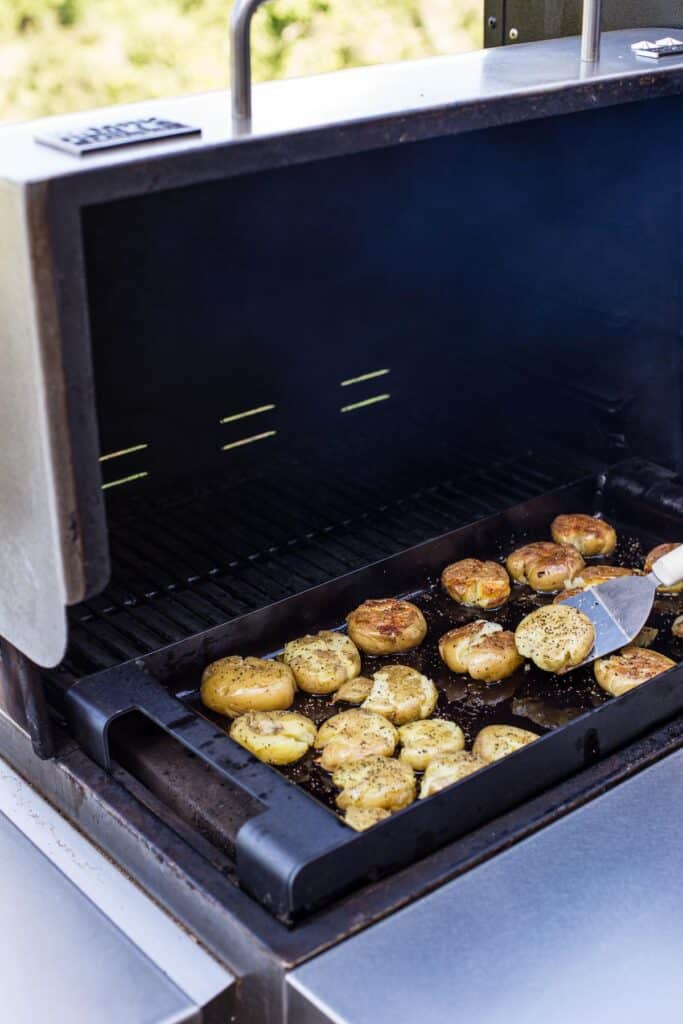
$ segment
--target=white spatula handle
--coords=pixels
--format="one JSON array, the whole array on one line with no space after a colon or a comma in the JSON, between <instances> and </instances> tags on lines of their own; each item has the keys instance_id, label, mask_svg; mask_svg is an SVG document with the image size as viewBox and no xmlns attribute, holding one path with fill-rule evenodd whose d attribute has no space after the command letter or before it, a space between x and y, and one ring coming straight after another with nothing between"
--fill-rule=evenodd
<instances>
[{"instance_id":1,"label":"white spatula handle","mask_svg":"<svg viewBox=\"0 0 683 1024\"><path fill-rule=\"evenodd\" d=\"M664 586L672 586L683 581L683 545L680 545L670 552L659 558L652 566L652 571Z\"/></svg>"}]
</instances>

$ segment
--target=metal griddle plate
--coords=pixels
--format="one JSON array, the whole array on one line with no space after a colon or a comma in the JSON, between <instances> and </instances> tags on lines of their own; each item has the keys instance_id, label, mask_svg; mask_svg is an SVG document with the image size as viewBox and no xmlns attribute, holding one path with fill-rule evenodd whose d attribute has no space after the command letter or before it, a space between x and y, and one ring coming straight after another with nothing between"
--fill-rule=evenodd
<instances>
[{"instance_id":1,"label":"metal griddle plate","mask_svg":"<svg viewBox=\"0 0 683 1024\"><path fill-rule=\"evenodd\" d=\"M559 678L527 665L501 684L488 686L448 672L438 656L437 639L448 629L483 616L512 630L526 613L551 599L515 586L511 601L500 611L485 613L456 605L438 586L439 573L448 562L467 556L503 558L516 546L534 539L548 539L551 519L560 512L595 512L599 498L598 480L590 478L424 544L359 571L216 628L138 660L80 681L66 695L73 731L93 757L106 766L109 762L107 729L113 718L137 709L145 713L264 808L238 831L236 846L239 883L284 921L294 918L366 879L392 870L473 829L683 709L683 670L679 667L615 700L597 688L590 665ZM262 764L227 738L228 720L204 712L197 697L201 672L210 660L233 653L274 656L286 640L322 628L339 628L346 614L364 599L394 594L409 596L424 610L430 632L420 648L401 656L363 659L365 675L392 661L412 665L434 679L440 694L436 715L458 721L470 742L484 724L512 723L544 734L539 741L424 801L419 801L364 833L353 833L333 812L335 791L311 754L297 765L281 771ZM676 520L655 534L620 521L619 501L604 512L617 527L621 543L609 563L639 567L647 550L657 542L676 539ZM683 644L671 637L671 621L683 608L683 598L658 598L649 622L660 631L654 649L683 662ZM294 707L320 722L345 706L299 694Z\"/></svg>"}]
</instances>

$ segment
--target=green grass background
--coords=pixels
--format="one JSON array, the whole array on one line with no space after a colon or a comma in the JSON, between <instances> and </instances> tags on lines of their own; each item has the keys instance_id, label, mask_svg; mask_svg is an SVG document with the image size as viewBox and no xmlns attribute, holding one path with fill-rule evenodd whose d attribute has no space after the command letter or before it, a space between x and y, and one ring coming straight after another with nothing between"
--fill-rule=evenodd
<instances>
[{"instance_id":1,"label":"green grass background","mask_svg":"<svg viewBox=\"0 0 683 1024\"><path fill-rule=\"evenodd\" d=\"M226 0L0 0L0 120L16 120L154 97L224 88L228 83L228 28L230 5ZM481 47L483 0L335 0L273 0L256 14L252 30L254 78L262 80L324 72L344 68L461 51Z\"/></svg>"}]
</instances>

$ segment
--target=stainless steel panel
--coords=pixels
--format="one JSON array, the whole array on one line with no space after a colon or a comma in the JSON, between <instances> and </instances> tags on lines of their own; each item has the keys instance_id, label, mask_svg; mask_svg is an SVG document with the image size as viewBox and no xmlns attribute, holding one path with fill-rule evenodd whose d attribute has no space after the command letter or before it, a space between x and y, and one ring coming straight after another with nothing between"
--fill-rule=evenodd
<instances>
[{"instance_id":1,"label":"stainless steel panel","mask_svg":"<svg viewBox=\"0 0 683 1024\"><path fill-rule=\"evenodd\" d=\"M421 1024L438 1024L457 1019L475 1019L480 1024L573 1024L580 1020L639 1024L653 1016L671 1021L679 1019L683 990L679 951L683 940L683 887L680 852L683 847L683 751L679 751L501 855L294 971L289 978L289 1020L302 1024L327 1021L369 1024L399 1020L419 1020Z\"/></svg>"},{"instance_id":2,"label":"stainless steel panel","mask_svg":"<svg viewBox=\"0 0 683 1024\"><path fill-rule=\"evenodd\" d=\"M131 1024L183 1024L202 1020L198 1007L50 863L4 815L0 815L0 909L5 940L0 966L0 988L2 992L2 1019L17 1024L32 1024L41 1020Z\"/></svg>"},{"instance_id":3,"label":"stainless steel panel","mask_svg":"<svg viewBox=\"0 0 683 1024\"><path fill-rule=\"evenodd\" d=\"M216 960L112 862L31 787L4 761L0 759L0 836L6 817L21 832L36 853L40 851L59 874L54 877L67 879L76 887L75 902L78 894L88 901L153 964L198 1008L211 1007L211 1020L226 1024L232 1005L234 977L227 968ZM82 950L79 956L92 957L92 950ZM33 883L34 877L32 872L28 877L29 886Z\"/></svg>"},{"instance_id":4,"label":"stainless steel panel","mask_svg":"<svg viewBox=\"0 0 683 1024\"><path fill-rule=\"evenodd\" d=\"M78 353L63 343L58 322L55 276L65 269L53 267L50 254L46 188L5 183L0 176L0 432L0 499L2 529L0 539L0 635L41 666L53 666L62 659L66 643L65 606L83 599L93 585L105 585L108 569L91 370L87 337L80 337Z\"/></svg>"},{"instance_id":5,"label":"stainless steel panel","mask_svg":"<svg viewBox=\"0 0 683 1024\"><path fill-rule=\"evenodd\" d=\"M67 601L67 587L60 531L61 518L53 449L53 428L48 409L48 392L56 399L60 385L42 348L40 310L37 294L25 190L0 182L0 383L0 501L3 525L0 535L0 562L3 580L0 589L0 633L41 665L54 665L61 659L66 644L66 625L64 607Z\"/></svg>"}]
</instances>

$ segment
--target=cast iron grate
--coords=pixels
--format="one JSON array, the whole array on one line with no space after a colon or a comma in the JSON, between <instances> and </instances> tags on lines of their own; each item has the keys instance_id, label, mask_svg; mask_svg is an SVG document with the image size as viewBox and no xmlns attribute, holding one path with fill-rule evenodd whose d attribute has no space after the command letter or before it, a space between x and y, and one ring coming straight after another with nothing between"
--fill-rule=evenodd
<instances>
[{"instance_id":1,"label":"cast iron grate","mask_svg":"<svg viewBox=\"0 0 683 1024\"><path fill-rule=\"evenodd\" d=\"M64 663L50 675L63 687L75 679L144 654L225 621L327 581L430 538L533 497L582 475L586 468L560 454L524 450L502 455L499 448L457 454L457 473L443 471L437 482L395 495L397 478L386 469L386 483L378 471L354 474L352 482L337 475L323 483L309 477L301 466L226 488L125 505L110 510L109 521L112 573L110 584L102 594L70 610L70 646ZM390 495L388 502L378 505L378 495Z\"/></svg>"}]
</instances>

